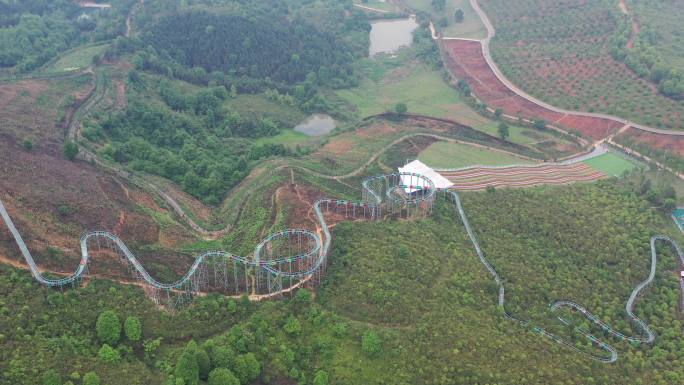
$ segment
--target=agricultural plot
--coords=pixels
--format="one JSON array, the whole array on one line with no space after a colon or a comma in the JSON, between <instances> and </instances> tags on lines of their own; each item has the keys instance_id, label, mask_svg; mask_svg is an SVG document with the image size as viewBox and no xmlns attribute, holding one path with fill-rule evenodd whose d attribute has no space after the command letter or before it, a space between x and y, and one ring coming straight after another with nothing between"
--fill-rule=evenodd
<instances>
[{"instance_id":1,"label":"agricultural plot","mask_svg":"<svg viewBox=\"0 0 684 385\"><path fill-rule=\"evenodd\" d=\"M467 82L476 96L484 101L489 107L502 109L506 114L529 119L543 119L550 124L559 125L576 132L584 137L595 139L602 139L621 127L620 123L606 119L574 116L558 113L537 105L517 95L499 80L486 62L479 42L452 40L443 43L447 54L447 65L454 76Z\"/></svg>"},{"instance_id":2,"label":"agricultural plot","mask_svg":"<svg viewBox=\"0 0 684 385\"><path fill-rule=\"evenodd\" d=\"M454 184L453 188L460 190L481 190L491 187L499 188L503 187L514 188L531 187L541 185L564 185L569 183L594 181L606 177L604 173L596 170L586 164L579 163L570 165L513 166L496 168L474 167L456 171L445 171L440 173Z\"/></svg>"},{"instance_id":3,"label":"agricultural plot","mask_svg":"<svg viewBox=\"0 0 684 385\"><path fill-rule=\"evenodd\" d=\"M432 144L418 155L418 159L430 167L437 169L454 169L474 165L499 166L515 164L522 164L531 163L530 160L505 153L488 149L460 143L440 141Z\"/></svg>"},{"instance_id":4,"label":"agricultural plot","mask_svg":"<svg viewBox=\"0 0 684 385\"><path fill-rule=\"evenodd\" d=\"M611 38L617 33L619 17L623 17L615 1L563 2L544 0L485 0L480 3L498 31L491 44L492 56L506 77L532 95L552 104L566 109L608 113L651 126L674 129L683 127L684 101L678 101L662 95L650 81L640 77L625 65L613 59L610 53Z\"/></svg>"},{"instance_id":5,"label":"agricultural plot","mask_svg":"<svg viewBox=\"0 0 684 385\"><path fill-rule=\"evenodd\" d=\"M470 5L469 0L447 0L443 9L437 11L434 7L431 0L404 0L404 3L412 9L430 14L435 26L442 35L446 37L454 37L476 39L482 39L486 37L486 30L479 17ZM463 11L463 22L456 22L455 17L455 12L459 9Z\"/></svg>"}]
</instances>

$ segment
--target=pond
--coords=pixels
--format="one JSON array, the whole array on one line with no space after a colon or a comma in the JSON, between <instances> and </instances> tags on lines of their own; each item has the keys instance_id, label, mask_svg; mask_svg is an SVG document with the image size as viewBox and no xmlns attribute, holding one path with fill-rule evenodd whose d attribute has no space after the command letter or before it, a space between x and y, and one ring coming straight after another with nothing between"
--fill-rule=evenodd
<instances>
[{"instance_id":1,"label":"pond","mask_svg":"<svg viewBox=\"0 0 684 385\"><path fill-rule=\"evenodd\" d=\"M413 40L412 33L418 26L414 15L409 18L404 19L384 20L370 22L372 27L370 34L370 45L369 54L371 57L379 53L393 53L402 47L411 45Z\"/></svg>"},{"instance_id":2,"label":"pond","mask_svg":"<svg viewBox=\"0 0 684 385\"><path fill-rule=\"evenodd\" d=\"M305 134L309 136L319 136L324 135L332 131L336 127L336 123L334 119L328 115L322 114L313 114L301 123L295 127L295 131Z\"/></svg>"}]
</instances>

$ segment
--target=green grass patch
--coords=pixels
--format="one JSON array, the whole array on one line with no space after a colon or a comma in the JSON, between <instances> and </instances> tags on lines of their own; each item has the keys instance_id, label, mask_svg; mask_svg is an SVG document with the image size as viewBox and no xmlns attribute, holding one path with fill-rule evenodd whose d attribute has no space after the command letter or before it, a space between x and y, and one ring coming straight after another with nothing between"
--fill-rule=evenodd
<instances>
[{"instance_id":1,"label":"green grass patch","mask_svg":"<svg viewBox=\"0 0 684 385\"><path fill-rule=\"evenodd\" d=\"M293 128L307 117L306 115L293 106L279 103L269 99L263 94L244 94L227 100L224 105L238 112L244 116L250 115L254 117L263 118L267 118L285 123L291 126L282 128Z\"/></svg>"},{"instance_id":2,"label":"green grass patch","mask_svg":"<svg viewBox=\"0 0 684 385\"><path fill-rule=\"evenodd\" d=\"M102 54L107 47L106 43L102 45L88 46L71 51L56 61L50 68L51 70L58 71L69 71L84 68L90 65L94 56Z\"/></svg>"},{"instance_id":3,"label":"green grass patch","mask_svg":"<svg viewBox=\"0 0 684 385\"><path fill-rule=\"evenodd\" d=\"M631 161L624 157L612 152L610 152L583 162L593 168L610 176L620 176L638 166L635 161Z\"/></svg>"},{"instance_id":4,"label":"green grass patch","mask_svg":"<svg viewBox=\"0 0 684 385\"><path fill-rule=\"evenodd\" d=\"M446 37L454 37L478 39L482 39L486 37L486 30L481 20L474 10L470 5L469 0L447 0L444 9L439 11L434 9L432 5L432 0L406 0L405 3L411 8L431 14L438 30ZM455 20L455 13L457 9L461 9L464 14L464 20L458 24ZM448 23L446 27L439 26L440 20L446 18Z\"/></svg>"},{"instance_id":5,"label":"green grass patch","mask_svg":"<svg viewBox=\"0 0 684 385\"><path fill-rule=\"evenodd\" d=\"M436 142L419 154L418 159L429 166L436 168L456 168L465 167L471 165L480 165L501 166L513 164L532 163L525 159L504 153L459 143L449 142Z\"/></svg>"},{"instance_id":6,"label":"green grass patch","mask_svg":"<svg viewBox=\"0 0 684 385\"><path fill-rule=\"evenodd\" d=\"M286 146L293 146L306 143L310 141L311 137L299 132L289 129L283 130L277 135L270 137L263 137L255 140L255 145L274 144L282 144Z\"/></svg>"},{"instance_id":7,"label":"green grass patch","mask_svg":"<svg viewBox=\"0 0 684 385\"><path fill-rule=\"evenodd\" d=\"M378 60L365 60L361 65L361 70L366 76L357 88L336 91L337 96L344 100L360 118L381 113L392 110L397 103L406 103L409 112L445 118L457 118L463 114L463 110L457 110L458 106L464 104L458 92L449 86L442 78L438 72L421 63L411 63L405 66L400 65L402 60L398 57ZM471 109L468 114L477 115Z\"/></svg>"}]
</instances>

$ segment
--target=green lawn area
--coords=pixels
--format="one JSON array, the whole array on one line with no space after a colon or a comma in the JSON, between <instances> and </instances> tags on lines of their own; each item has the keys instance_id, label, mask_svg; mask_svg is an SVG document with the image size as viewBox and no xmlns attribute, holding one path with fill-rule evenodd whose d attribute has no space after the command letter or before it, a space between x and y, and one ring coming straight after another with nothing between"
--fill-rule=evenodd
<instances>
[{"instance_id":1,"label":"green lawn area","mask_svg":"<svg viewBox=\"0 0 684 385\"><path fill-rule=\"evenodd\" d=\"M256 140L255 145L274 144L282 144L286 146L292 146L309 142L311 139L311 137L299 132L289 129L282 130L278 135L271 137L263 137Z\"/></svg>"},{"instance_id":2,"label":"green lawn area","mask_svg":"<svg viewBox=\"0 0 684 385\"><path fill-rule=\"evenodd\" d=\"M405 66L401 66L403 59L399 58L392 59L364 60L361 64L361 71L365 76L359 86L351 89L337 91L336 95L349 105L361 118L391 110L397 103L402 102L406 104L410 113L423 114L438 117L455 119L464 117L473 119L477 119L477 114L472 110L465 108L460 96L456 90L452 88L443 80L438 72L421 63L413 62Z\"/></svg>"},{"instance_id":3,"label":"green lawn area","mask_svg":"<svg viewBox=\"0 0 684 385\"><path fill-rule=\"evenodd\" d=\"M482 39L486 37L486 30L479 17L470 5L469 0L447 0L445 8L441 11L437 11L431 6L432 0L405 0L405 3L410 7L417 10L431 13L436 26L442 33L445 37L454 37L478 39ZM461 9L464 13L464 20L460 23L455 22L454 16L456 9ZM448 25L444 28L439 27L439 21L445 17L448 19Z\"/></svg>"},{"instance_id":4,"label":"green lawn area","mask_svg":"<svg viewBox=\"0 0 684 385\"><path fill-rule=\"evenodd\" d=\"M50 66L50 70L61 71L68 71L88 67L92 62L92 58L96 55L102 54L107 47L106 43L101 45L89 46L76 49L71 51L64 56L57 60L54 64Z\"/></svg>"},{"instance_id":5,"label":"green lawn area","mask_svg":"<svg viewBox=\"0 0 684 385\"><path fill-rule=\"evenodd\" d=\"M249 115L258 117L267 118L288 124L291 127L281 127L284 128L293 128L307 117L295 107L279 103L269 99L263 94L242 94L234 98L226 100L225 106L245 116Z\"/></svg>"},{"instance_id":6,"label":"green lawn area","mask_svg":"<svg viewBox=\"0 0 684 385\"><path fill-rule=\"evenodd\" d=\"M631 161L622 156L619 155L612 152L607 153L583 162L593 168L610 176L620 176L638 166L637 161Z\"/></svg>"},{"instance_id":7,"label":"green lawn area","mask_svg":"<svg viewBox=\"0 0 684 385\"><path fill-rule=\"evenodd\" d=\"M418 159L430 167L441 169L450 169L476 165L502 166L514 164L527 164L531 162L523 158L520 158L509 154L459 143L442 141L433 144L419 154Z\"/></svg>"}]
</instances>

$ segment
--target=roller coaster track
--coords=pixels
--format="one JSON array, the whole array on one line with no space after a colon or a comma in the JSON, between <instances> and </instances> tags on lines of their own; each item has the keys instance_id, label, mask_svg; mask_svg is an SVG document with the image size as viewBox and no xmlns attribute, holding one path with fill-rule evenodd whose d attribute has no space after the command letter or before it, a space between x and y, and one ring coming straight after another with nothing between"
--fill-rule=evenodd
<instances>
[{"instance_id":1,"label":"roller coaster track","mask_svg":"<svg viewBox=\"0 0 684 385\"><path fill-rule=\"evenodd\" d=\"M89 246L93 240L110 242L145 284L165 292L188 290L198 292L202 287L195 278L202 275L202 267L218 260L242 265L247 269L253 269L257 278L261 274L267 276L269 291L268 297L290 291L300 284L283 289L282 278L306 279L322 271L329 253L332 237L323 212L328 212L331 205L337 207L337 213L343 206L345 217L350 218L349 212L363 212L365 218L382 219L384 207L396 215L397 208L415 206L416 210L431 209L437 192L443 192L451 199L476 253L480 261L495 280L498 288L498 307L505 318L531 328L532 332L536 333L590 358L605 363L614 363L618 357L616 349L592 335L590 331L578 326L574 329L590 340L595 347L606 352L606 355L598 355L576 347L573 343L511 314L505 309L505 288L504 281L491 262L487 259L469 222L458 193L452 190L437 190L429 179L418 174L398 173L369 178L362 183L363 199L360 203L342 200L322 199L315 202L314 210L322 236L310 230L288 229L271 234L258 244L251 258L242 257L225 251L208 251L199 255L185 275L175 282L161 283L151 276L120 238L111 233L103 231L88 232L81 237L81 261L73 274L65 278L55 279L49 278L41 273L20 234L0 200L0 215L12 234L33 275L41 284L52 287L73 284L86 274L90 256ZM669 243L676 252L680 261L684 265L684 254L677 243L668 237L658 234L650 239L651 263L649 276L634 288L625 306L627 316L640 334L636 336L628 336L614 329L578 303L568 300L558 300L550 305L551 314L566 308L580 314L605 333L621 341L636 343L653 344L656 338L654 333L643 320L634 314L635 302L655 278L657 262L656 242ZM264 259L273 240L285 238L289 241L291 237L304 237L310 241L308 250L298 254ZM572 321L557 314L558 321L567 326L572 326ZM415 192L409 195L402 193L408 189ZM292 262L302 267L293 270Z\"/></svg>"}]
</instances>

